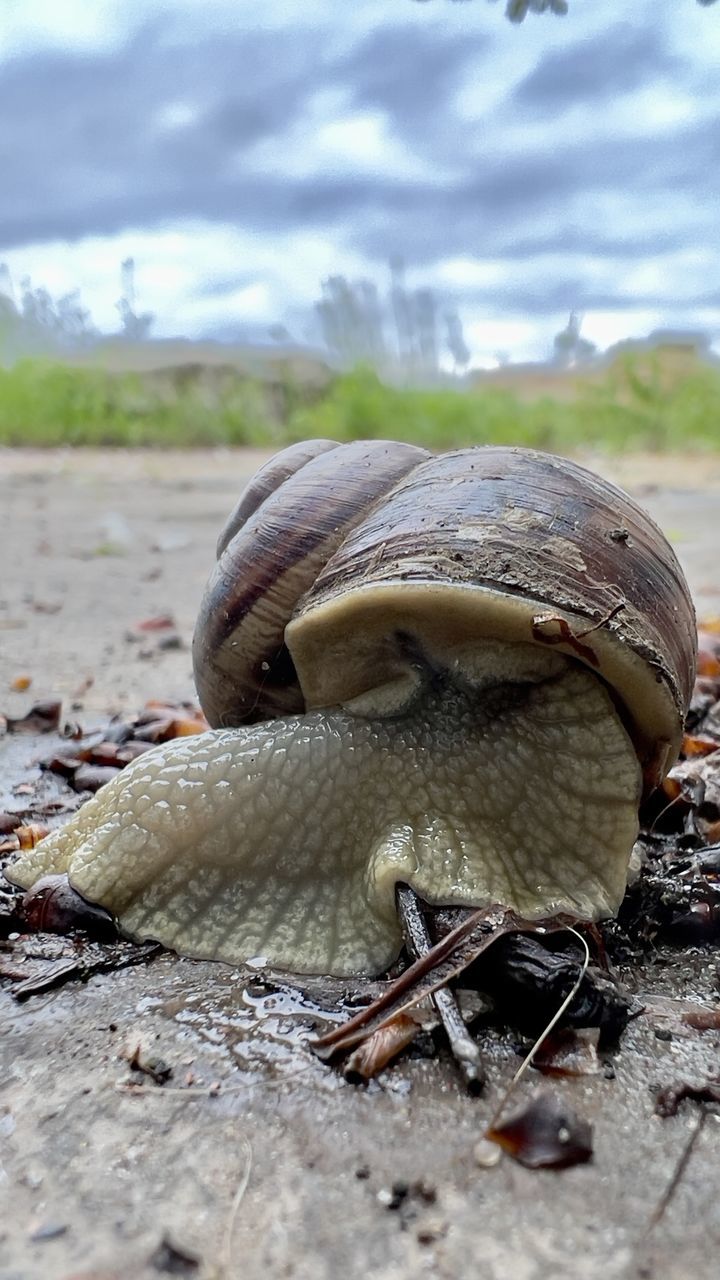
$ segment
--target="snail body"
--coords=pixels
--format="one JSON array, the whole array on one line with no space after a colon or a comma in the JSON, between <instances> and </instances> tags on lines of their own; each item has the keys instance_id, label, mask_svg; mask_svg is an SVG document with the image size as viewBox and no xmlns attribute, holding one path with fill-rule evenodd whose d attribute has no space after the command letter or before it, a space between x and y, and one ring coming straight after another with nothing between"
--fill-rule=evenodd
<instances>
[{"instance_id":1,"label":"snail body","mask_svg":"<svg viewBox=\"0 0 720 1280\"><path fill-rule=\"evenodd\" d=\"M67 871L78 892L113 911L128 934L157 939L185 954L237 963L260 954L279 968L340 974L378 973L394 959L401 944L394 885L405 881L432 904L502 904L531 919L567 912L583 920L614 914L624 891L641 795L656 785L676 759L694 676L695 619L687 587L672 550L650 518L623 492L571 462L523 449L474 448L433 457L413 446L377 441L341 445L319 440L286 449L251 481L220 537L219 558L201 606L193 647L198 692L212 731L158 747L133 763L68 822L15 864L11 875L23 886L52 871Z\"/></svg>"}]
</instances>

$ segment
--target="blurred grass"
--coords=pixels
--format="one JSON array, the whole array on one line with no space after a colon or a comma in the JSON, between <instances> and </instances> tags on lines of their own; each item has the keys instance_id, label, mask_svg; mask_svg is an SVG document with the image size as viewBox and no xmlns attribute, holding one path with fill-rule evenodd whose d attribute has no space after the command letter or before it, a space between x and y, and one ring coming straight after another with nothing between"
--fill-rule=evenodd
<instances>
[{"instance_id":1,"label":"blurred grass","mask_svg":"<svg viewBox=\"0 0 720 1280\"><path fill-rule=\"evenodd\" d=\"M487 386L408 389L385 385L367 367L329 377L326 384L301 385L288 379L255 380L232 369L189 364L146 373L119 373L28 359L0 372L0 445L51 446L140 446L191 447L221 445L279 446L306 437L325 435L342 441L358 437L399 438L438 448L484 443L528 445L561 452L584 445L613 450L720 450L720 371L702 365L678 378L667 379L660 364L628 358L609 369L602 381L579 382L572 399L520 398L511 391Z\"/></svg>"}]
</instances>

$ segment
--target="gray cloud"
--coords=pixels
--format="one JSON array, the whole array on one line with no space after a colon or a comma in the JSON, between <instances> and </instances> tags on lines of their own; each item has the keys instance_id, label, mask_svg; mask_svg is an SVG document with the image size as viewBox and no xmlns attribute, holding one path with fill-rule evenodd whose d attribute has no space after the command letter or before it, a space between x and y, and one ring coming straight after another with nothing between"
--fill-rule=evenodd
<instances>
[{"instance_id":1,"label":"gray cloud","mask_svg":"<svg viewBox=\"0 0 720 1280\"><path fill-rule=\"evenodd\" d=\"M390 192L386 207L403 218L397 222L397 243L393 243L384 217L358 222L355 240L368 253L380 255L385 247L405 251L411 262L431 262L444 253L468 253L483 256L541 253L552 247L560 251L607 252L610 248L622 254L644 256L687 240L687 230L673 223L674 192L693 193L699 210L704 208L709 216L720 199L720 119L649 140L643 136L592 142L558 140L549 154L531 150L475 161L474 171L461 181L449 186ZM649 211L665 201L668 229L658 236L623 238L621 217L616 226L607 226L594 211L599 196L615 195L620 209L629 192L647 200Z\"/></svg>"},{"instance_id":2,"label":"gray cloud","mask_svg":"<svg viewBox=\"0 0 720 1280\"><path fill-rule=\"evenodd\" d=\"M68 52L40 54L0 65L0 166L4 186L0 209L0 245L7 247L55 236L70 238L191 214L226 217L232 210L236 184L222 177L232 156L265 137L280 135L289 127L308 95L307 40L298 39L298 32L238 32L231 36L212 34L192 44L164 44L158 24L145 26L121 51L91 56ZM179 101L198 108L198 121L163 131L152 127L164 109ZM214 207L218 192L223 195L221 211Z\"/></svg>"},{"instance_id":3,"label":"gray cloud","mask_svg":"<svg viewBox=\"0 0 720 1280\"><path fill-rule=\"evenodd\" d=\"M467 64L485 67L494 42L486 33L455 30L440 20L419 25L395 24L372 32L337 67L336 76L350 87L352 102L356 107L377 108L386 112L397 134L427 153L441 146L446 159L463 147L450 104Z\"/></svg>"},{"instance_id":4,"label":"gray cloud","mask_svg":"<svg viewBox=\"0 0 720 1280\"><path fill-rule=\"evenodd\" d=\"M549 115L578 103L600 102L637 89L663 75L681 73L686 65L683 60L668 50L665 37L659 25L648 30L621 23L610 28L600 39L580 41L548 53L520 83L514 95L514 103Z\"/></svg>"},{"instance_id":5,"label":"gray cloud","mask_svg":"<svg viewBox=\"0 0 720 1280\"><path fill-rule=\"evenodd\" d=\"M599 104L672 75L681 83L699 72L674 54L661 30L617 24L592 45L581 41L547 53L479 128L462 120L453 108L454 94L467 72L492 79L495 36L456 28L444 20L400 23L395 19L351 48L331 45L302 23L280 30L212 30L192 39L180 29L149 22L121 49L101 54L50 52L0 63L0 173L0 251L39 241L109 234L133 226L153 229L182 217L227 223L269 234L304 227L322 230L365 255L370 266L399 251L412 265L431 266L448 254L493 257L516 263L552 253L638 260L688 244L688 229L677 209L676 192L695 203L696 216L710 220L720 201L720 119L675 126L653 136L639 119L636 135L603 136L590 120L586 137L549 124L548 143L541 148L522 137L522 121L557 114L574 103ZM343 92L350 110L383 110L399 144L405 143L436 177L412 180L385 172L345 176L329 171L303 179L282 174L283 145L303 121L316 91L330 88ZM472 297L535 315L571 307L625 307L628 300L589 290L576 261L562 280ZM629 197L662 214L661 230L645 235L623 231L622 210ZM269 141L280 160L276 171L256 174L242 164L253 145ZM205 294L219 296L253 276L245 262L242 274L207 284ZM163 129L157 122L178 103L196 111L196 118ZM620 214L614 225L594 213L599 197L614 199ZM637 299L637 305L655 306L656 299ZM440 177L452 162L453 179Z\"/></svg>"}]
</instances>

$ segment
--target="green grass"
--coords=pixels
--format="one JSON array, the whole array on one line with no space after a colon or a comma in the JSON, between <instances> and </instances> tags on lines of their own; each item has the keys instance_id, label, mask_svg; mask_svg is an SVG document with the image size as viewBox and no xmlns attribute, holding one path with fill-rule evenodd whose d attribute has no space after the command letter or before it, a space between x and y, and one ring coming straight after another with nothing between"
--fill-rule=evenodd
<instances>
[{"instance_id":1,"label":"green grass","mask_svg":"<svg viewBox=\"0 0 720 1280\"><path fill-rule=\"evenodd\" d=\"M273 414L268 394L259 384L240 378L210 394L201 380L124 373L120 374L28 360L0 372L0 444L35 446L81 445L86 446L160 446L171 447L282 442L283 435L274 436Z\"/></svg>"},{"instance_id":2,"label":"green grass","mask_svg":"<svg viewBox=\"0 0 720 1280\"><path fill-rule=\"evenodd\" d=\"M283 383L254 381L238 373L199 366L146 374L124 374L27 360L0 372L0 445L166 446L251 445L275 447L309 436L327 436L340 440L367 437L404 439L439 448L484 443L528 445L560 452L582 445L618 450L720 449L720 372L704 366L669 385L656 366L628 362L613 371L601 385L588 386L569 402L540 399L527 404L504 390L405 389L384 385L372 371L361 368L338 376L324 389L309 389Z\"/></svg>"}]
</instances>

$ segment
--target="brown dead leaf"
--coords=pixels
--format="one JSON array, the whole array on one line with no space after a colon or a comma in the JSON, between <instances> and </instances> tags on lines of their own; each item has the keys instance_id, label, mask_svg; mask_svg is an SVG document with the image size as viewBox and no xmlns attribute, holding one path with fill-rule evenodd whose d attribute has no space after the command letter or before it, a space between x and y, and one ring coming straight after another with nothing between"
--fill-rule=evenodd
<instances>
[{"instance_id":1,"label":"brown dead leaf","mask_svg":"<svg viewBox=\"0 0 720 1280\"><path fill-rule=\"evenodd\" d=\"M49 758L42 762L41 767L44 771L51 772L69 780L83 761L79 753L73 753L71 754L54 754Z\"/></svg>"},{"instance_id":2,"label":"brown dead leaf","mask_svg":"<svg viewBox=\"0 0 720 1280\"><path fill-rule=\"evenodd\" d=\"M593 1076L602 1074L603 1067L597 1053L597 1047L600 1033L598 1028L586 1028L579 1030L563 1028L555 1031L543 1041L532 1060L532 1066L544 1075L561 1078Z\"/></svg>"},{"instance_id":3,"label":"brown dead leaf","mask_svg":"<svg viewBox=\"0 0 720 1280\"><path fill-rule=\"evenodd\" d=\"M713 1078L703 1081L680 1081L664 1087L656 1093L655 1113L665 1119L676 1115L682 1102L687 1099L701 1103L705 1102L720 1103L720 1079Z\"/></svg>"},{"instance_id":4,"label":"brown dead leaf","mask_svg":"<svg viewBox=\"0 0 720 1280\"><path fill-rule=\"evenodd\" d=\"M170 737L178 737L189 736L208 731L210 726L201 713L198 717L179 718L171 721L170 730Z\"/></svg>"},{"instance_id":5,"label":"brown dead leaf","mask_svg":"<svg viewBox=\"0 0 720 1280\"><path fill-rule=\"evenodd\" d=\"M155 632L167 629L176 629L176 623L173 615L168 613L151 617L143 620L136 624L136 630L146 633Z\"/></svg>"},{"instance_id":6,"label":"brown dead leaf","mask_svg":"<svg viewBox=\"0 0 720 1280\"><path fill-rule=\"evenodd\" d=\"M166 741L174 736L171 731L173 721L164 717L163 719L157 719L139 724L135 730L135 735L137 739L153 744Z\"/></svg>"},{"instance_id":7,"label":"brown dead leaf","mask_svg":"<svg viewBox=\"0 0 720 1280\"><path fill-rule=\"evenodd\" d=\"M96 941L86 940L80 948L77 939L66 942L67 955L44 966L40 972L21 982L12 991L13 999L20 1003L76 980L85 981L95 974L112 972L152 961L162 950L159 944L151 943L138 946L129 942L100 940Z\"/></svg>"},{"instance_id":8,"label":"brown dead leaf","mask_svg":"<svg viewBox=\"0 0 720 1280\"><path fill-rule=\"evenodd\" d=\"M106 765L95 765L82 763L73 773L70 779L73 789L78 792L87 791L94 793L113 779L120 771L119 767L114 767Z\"/></svg>"},{"instance_id":9,"label":"brown dead leaf","mask_svg":"<svg viewBox=\"0 0 720 1280\"><path fill-rule=\"evenodd\" d=\"M19 841L20 849L25 850L31 849L49 834L50 829L47 825L41 824L29 824L21 826L16 829L15 834Z\"/></svg>"},{"instance_id":10,"label":"brown dead leaf","mask_svg":"<svg viewBox=\"0 0 720 1280\"><path fill-rule=\"evenodd\" d=\"M0 840L0 853L17 852L34 848L39 841L49 834L50 827L40 824L29 824L17 826Z\"/></svg>"},{"instance_id":11,"label":"brown dead leaf","mask_svg":"<svg viewBox=\"0 0 720 1280\"><path fill-rule=\"evenodd\" d=\"M694 736L690 734L685 734L683 738L682 747L682 754L686 757L700 757L708 755L720 749L720 741L708 736L700 735Z\"/></svg>"},{"instance_id":12,"label":"brown dead leaf","mask_svg":"<svg viewBox=\"0 0 720 1280\"><path fill-rule=\"evenodd\" d=\"M88 791L94 792L111 780L118 771L152 748L155 743L204 732L210 728L198 705L190 703L169 704L164 702L150 702L132 723L113 722L107 727L105 739L86 742L88 737L79 728L73 735L73 746L66 751L57 752L42 762L41 769L63 776L75 792Z\"/></svg>"},{"instance_id":13,"label":"brown dead leaf","mask_svg":"<svg viewBox=\"0 0 720 1280\"><path fill-rule=\"evenodd\" d=\"M697 668L698 676L704 677L715 678L720 677L720 661L717 656L706 649L699 649L697 657Z\"/></svg>"},{"instance_id":14,"label":"brown dead leaf","mask_svg":"<svg viewBox=\"0 0 720 1280\"><path fill-rule=\"evenodd\" d=\"M707 805L720 806L720 753L714 752L708 755L692 757L676 764L670 771L664 785L665 792L672 799L681 796L686 803L694 807L704 806L709 820L715 820L717 813L711 817L707 811Z\"/></svg>"},{"instance_id":15,"label":"brown dead leaf","mask_svg":"<svg viewBox=\"0 0 720 1280\"><path fill-rule=\"evenodd\" d=\"M165 742L178 737L194 735L208 730L209 726L202 712L192 710L178 716L176 707L170 714L160 714L161 708L152 718L144 712L136 723L135 739L152 743Z\"/></svg>"},{"instance_id":16,"label":"brown dead leaf","mask_svg":"<svg viewBox=\"0 0 720 1280\"><path fill-rule=\"evenodd\" d=\"M345 1078L353 1082L365 1082L377 1075L389 1062L411 1043L421 1029L415 1019L405 1014L399 1014L380 1027L348 1057L344 1069Z\"/></svg>"},{"instance_id":17,"label":"brown dead leaf","mask_svg":"<svg viewBox=\"0 0 720 1280\"><path fill-rule=\"evenodd\" d=\"M129 740L123 743L104 741L90 748L81 750L78 755L81 760L89 764L122 767L151 749L152 744L147 742L135 740Z\"/></svg>"},{"instance_id":18,"label":"brown dead leaf","mask_svg":"<svg viewBox=\"0 0 720 1280\"><path fill-rule=\"evenodd\" d=\"M720 634L714 634L704 627L698 629L698 643L697 676L715 678L720 677Z\"/></svg>"},{"instance_id":19,"label":"brown dead leaf","mask_svg":"<svg viewBox=\"0 0 720 1280\"><path fill-rule=\"evenodd\" d=\"M514 1159L528 1168L564 1168L592 1159L592 1126L576 1115L573 1110L550 1094L541 1094L507 1121L487 1131L486 1138L499 1146Z\"/></svg>"},{"instance_id":20,"label":"brown dead leaf","mask_svg":"<svg viewBox=\"0 0 720 1280\"><path fill-rule=\"evenodd\" d=\"M702 1032L710 1030L720 1030L720 1009L699 1008L688 1010L682 1014L682 1022L696 1030Z\"/></svg>"},{"instance_id":21,"label":"brown dead leaf","mask_svg":"<svg viewBox=\"0 0 720 1280\"><path fill-rule=\"evenodd\" d=\"M95 937L106 939L116 938L117 933L112 917L107 911L88 902L70 886L67 875L49 875L39 879L23 897L20 904L20 914L29 928L38 932L51 932L64 934L74 929L81 929Z\"/></svg>"},{"instance_id":22,"label":"brown dead leaf","mask_svg":"<svg viewBox=\"0 0 720 1280\"><path fill-rule=\"evenodd\" d=\"M134 722L136 726L151 722L160 719L171 718L186 710L196 710L191 703L175 704L156 699L150 699L145 704L142 710L136 717Z\"/></svg>"},{"instance_id":23,"label":"brown dead leaf","mask_svg":"<svg viewBox=\"0 0 720 1280\"><path fill-rule=\"evenodd\" d=\"M5 717L8 733L26 732L31 733L44 733L57 731L59 727L62 707L61 700L46 700L35 704L25 716L20 718Z\"/></svg>"},{"instance_id":24,"label":"brown dead leaf","mask_svg":"<svg viewBox=\"0 0 720 1280\"><path fill-rule=\"evenodd\" d=\"M424 956L417 960L387 986L383 993L349 1020L311 1043L320 1057L330 1057L348 1050L368 1039L374 1032L445 984L498 937L517 926L515 916L501 908L493 907L472 912L444 937ZM472 954L468 959L465 950L468 946Z\"/></svg>"}]
</instances>

